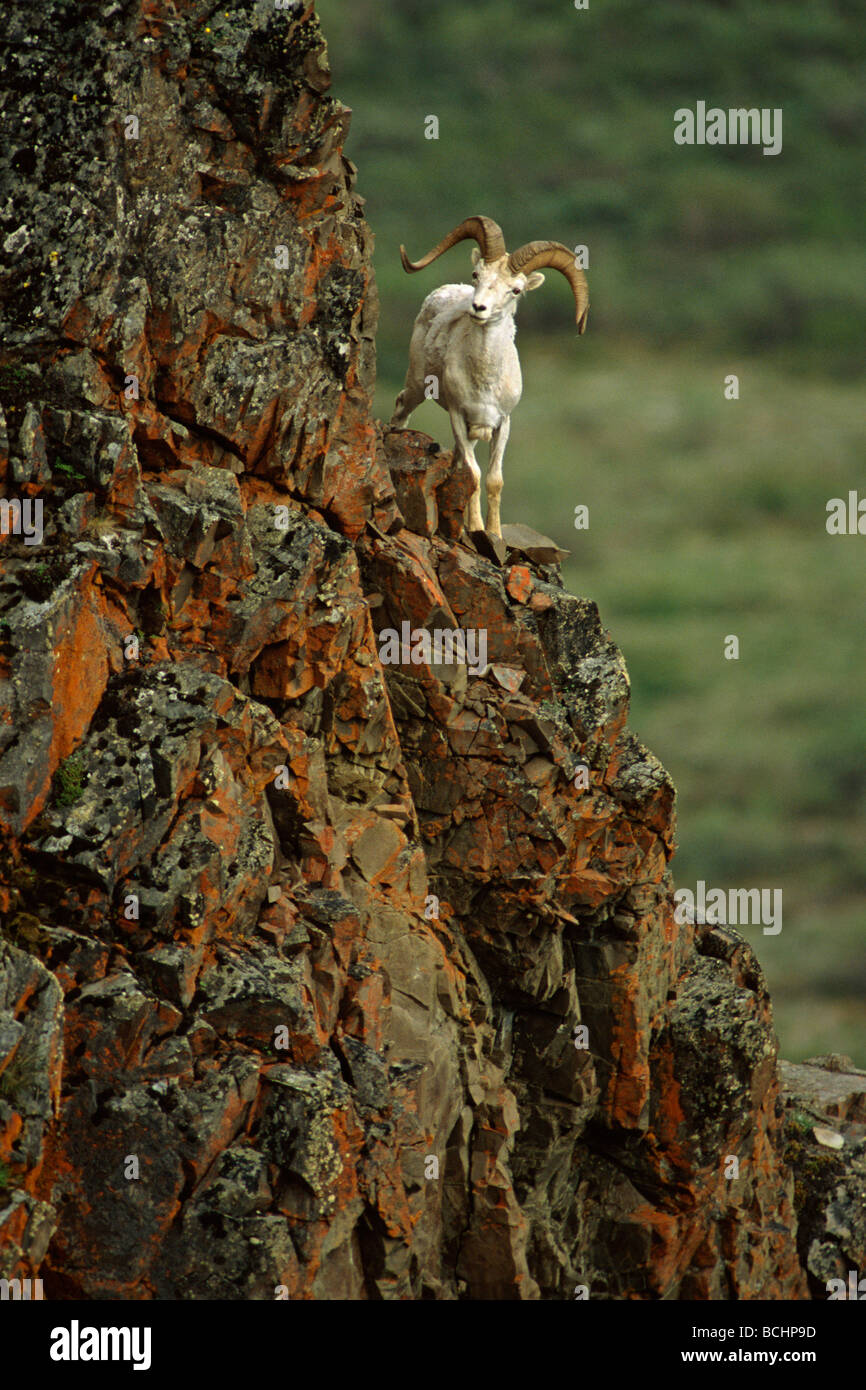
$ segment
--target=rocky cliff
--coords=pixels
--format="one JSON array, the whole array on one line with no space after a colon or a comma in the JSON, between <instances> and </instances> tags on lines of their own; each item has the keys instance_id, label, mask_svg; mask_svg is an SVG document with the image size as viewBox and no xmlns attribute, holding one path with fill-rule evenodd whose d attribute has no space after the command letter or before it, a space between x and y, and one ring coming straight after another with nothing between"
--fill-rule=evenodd
<instances>
[{"instance_id":1,"label":"rocky cliff","mask_svg":"<svg viewBox=\"0 0 866 1390\"><path fill-rule=\"evenodd\" d=\"M0 910L0 1274L40 1275L49 1298L567 1299L583 1284L594 1298L747 1299L809 1296L788 1171L769 997L751 947L731 929L675 922L671 891L675 794L664 769L628 729L627 669L591 601L564 592L554 546L516 528L500 548L460 530L469 481L425 435L387 432L371 418L376 300L369 231L343 146L350 113L330 96L326 52L313 5L173 0L16 4L5 17L0 236L3 296L0 459L7 509L0 590ZM416 646L383 663L381 633L483 632L487 659L473 670Z\"/></svg>"}]
</instances>

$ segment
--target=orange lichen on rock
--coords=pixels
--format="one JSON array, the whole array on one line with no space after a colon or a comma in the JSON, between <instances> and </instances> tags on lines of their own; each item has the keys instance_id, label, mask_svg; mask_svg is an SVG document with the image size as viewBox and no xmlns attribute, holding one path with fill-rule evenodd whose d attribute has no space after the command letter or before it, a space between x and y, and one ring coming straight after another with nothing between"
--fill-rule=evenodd
<instances>
[{"instance_id":1,"label":"orange lichen on rock","mask_svg":"<svg viewBox=\"0 0 866 1390\"><path fill-rule=\"evenodd\" d=\"M423 433L389 430L372 418L376 297L369 230L343 148L350 113L329 95L326 50L313 7L233 7L211 39L195 6L78 7L60 28L34 10L39 48L83 93L59 182L42 154L21 187L38 211L20 269L62 243L63 268L6 307L0 395L0 479L6 493L45 504L41 544L5 536L0 664L0 1156L12 1186L0 1189L0 1277L39 1273L49 1297L95 1299L568 1299L584 1280L595 1299L803 1297L806 1291L777 1105L776 1047L768 996L750 948L735 932L676 921L673 909L674 788L660 763L628 729L629 675L594 603L563 590L556 544L522 526L471 539L462 526L472 475ZM42 147L69 116L62 83L37 97L16 85L5 152ZM93 208L123 208L120 217L70 220L69 185ZM104 111L147 111L135 141ZM730 1153L743 1165L737 1182L722 1171Z\"/></svg>"}]
</instances>

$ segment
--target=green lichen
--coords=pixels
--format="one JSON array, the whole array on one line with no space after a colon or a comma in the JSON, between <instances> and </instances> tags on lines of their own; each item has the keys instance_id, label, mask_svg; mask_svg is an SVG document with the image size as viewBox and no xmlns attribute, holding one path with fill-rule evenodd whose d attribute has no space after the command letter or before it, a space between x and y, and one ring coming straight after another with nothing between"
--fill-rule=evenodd
<instances>
[{"instance_id":1,"label":"green lichen","mask_svg":"<svg viewBox=\"0 0 866 1390\"><path fill-rule=\"evenodd\" d=\"M0 1075L0 1097L11 1102L17 1109L46 1091L47 1077L43 1063L38 1053L32 1049L27 1051L22 1044Z\"/></svg>"},{"instance_id":2,"label":"green lichen","mask_svg":"<svg viewBox=\"0 0 866 1390\"><path fill-rule=\"evenodd\" d=\"M29 563L18 576L18 580L25 594L36 602L46 602L68 575L72 558L68 541L64 537L56 548L47 553L38 563Z\"/></svg>"},{"instance_id":3,"label":"green lichen","mask_svg":"<svg viewBox=\"0 0 866 1390\"><path fill-rule=\"evenodd\" d=\"M79 481L85 481L85 474L61 458L56 458L51 466L52 470L68 476L74 478Z\"/></svg>"},{"instance_id":4,"label":"green lichen","mask_svg":"<svg viewBox=\"0 0 866 1390\"><path fill-rule=\"evenodd\" d=\"M75 804L83 794L85 782L83 759L81 752L77 751L71 755L60 764L54 776L55 788L55 800L59 806L70 806Z\"/></svg>"},{"instance_id":5,"label":"green lichen","mask_svg":"<svg viewBox=\"0 0 866 1390\"><path fill-rule=\"evenodd\" d=\"M804 1134L810 1133L816 1121L804 1111L798 1110L792 1113L789 1117L789 1122Z\"/></svg>"},{"instance_id":6,"label":"green lichen","mask_svg":"<svg viewBox=\"0 0 866 1390\"><path fill-rule=\"evenodd\" d=\"M26 385L32 382L33 376L31 372L17 364L5 364L0 369L0 383L10 387Z\"/></svg>"}]
</instances>

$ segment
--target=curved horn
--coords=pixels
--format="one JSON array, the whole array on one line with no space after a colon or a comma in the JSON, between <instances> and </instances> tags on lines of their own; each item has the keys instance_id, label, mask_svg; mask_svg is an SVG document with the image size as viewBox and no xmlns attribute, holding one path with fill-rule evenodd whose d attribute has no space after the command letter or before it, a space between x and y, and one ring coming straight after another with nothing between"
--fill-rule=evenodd
<instances>
[{"instance_id":1,"label":"curved horn","mask_svg":"<svg viewBox=\"0 0 866 1390\"><path fill-rule=\"evenodd\" d=\"M503 234L498 224L492 219L482 216L473 216L466 219L449 233L433 250L416 262L409 261L404 246L400 246L401 258L404 270L411 273L423 269L458 242L471 237L478 242L485 262L497 260L507 253Z\"/></svg>"},{"instance_id":2,"label":"curved horn","mask_svg":"<svg viewBox=\"0 0 866 1390\"><path fill-rule=\"evenodd\" d=\"M521 273L527 275L533 270L545 267L556 268L569 280L575 298L577 327L580 334L585 333L589 304L588 286L583 272L575 263L574 253L559 242L539 240L530 242L509 255L509 270L513 273Z\"/></svg>"}]
</instances>

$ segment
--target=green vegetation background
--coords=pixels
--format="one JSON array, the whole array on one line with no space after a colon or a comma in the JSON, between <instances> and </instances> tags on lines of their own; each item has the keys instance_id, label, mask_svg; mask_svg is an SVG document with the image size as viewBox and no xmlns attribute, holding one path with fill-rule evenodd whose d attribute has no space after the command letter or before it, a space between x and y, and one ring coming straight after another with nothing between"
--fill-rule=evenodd
<instances>
[{"instance_id":1,"label":"green vegetation background","mask_svg":"<svg viewBox=\"0 0 866 1390\"><path fill-rule=\"evenodd\" d=\"M785 925L777 938L746 926L771 983L783 1053L793 1059L835 1049L866 1065L866 658L864 647L865 536L830 537L825 530L827 500L856 488L864 498L863 330L866 322L865 7L859 0L792 3L788 0L593 0L584 12L568 1L318 0L338 97L355 110L348 149L377 239L376 266L381 302L377 412L387 419L402 381L412 321L424 295L439 283L468 277L467 244L415 278L400 269L398 244L419 256L465 215L483 213L500 220L510 247L536 237L588 244L591 309L586 337L575 336L569 286L553 271L517 316L524 385L505 462L504 517L532 524L572 550L563 575L571 590L593 598L625 655L633 684L631 725L667 766L678 788L679 848L674 870L680 886L783 888ZM674 110L707 105L783 108L783 151L773 158L756 147L678 147L673 143ZM447 416L430 402L411 421L451 447ZM740 637L740 661L723 659L724 637ZM572 528L578 503L590 507L590 531ZM741 399L725 401L723 380L737 373ZM424 139L425 116L439 117L439 140Z\"/></svg>"}]
</instances>

